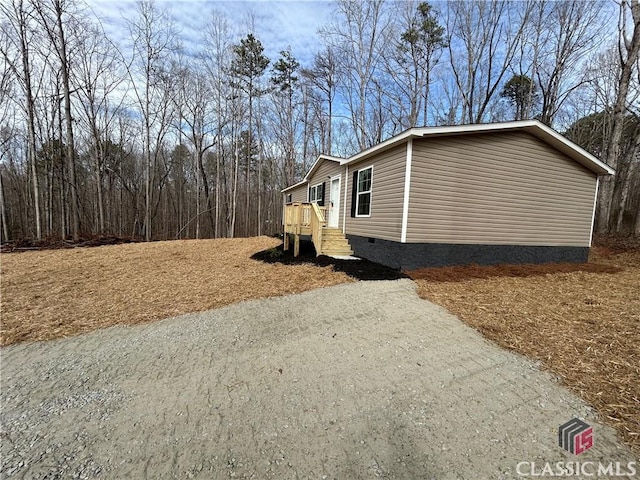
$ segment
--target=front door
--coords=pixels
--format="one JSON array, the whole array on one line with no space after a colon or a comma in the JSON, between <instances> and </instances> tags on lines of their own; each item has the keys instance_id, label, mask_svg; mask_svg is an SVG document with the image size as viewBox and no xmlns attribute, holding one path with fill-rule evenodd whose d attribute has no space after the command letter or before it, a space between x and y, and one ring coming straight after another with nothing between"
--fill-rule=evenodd
<instances>
[{"instance_id":1,"label":"front door","mask_svg":"<svg viewBox=\"0 0 640 480\"><path fill-rule=\"evenodd\" d=\"M339 219L340 197L340 177L336 177L331 180L330 188L330 192L328 210L328 219L327 226L333 228L339 228Z\"/></svg>"}]
</instances>

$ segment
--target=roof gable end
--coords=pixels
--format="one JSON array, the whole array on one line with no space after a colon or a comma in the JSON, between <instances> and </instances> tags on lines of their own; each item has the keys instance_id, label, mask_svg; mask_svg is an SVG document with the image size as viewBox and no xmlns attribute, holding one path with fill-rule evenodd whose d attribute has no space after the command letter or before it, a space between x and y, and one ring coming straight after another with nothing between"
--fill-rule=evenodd
<instances>
[{"instance_id":1,"label":"roof gable end","mask_svg":"<svg viewBox=\"0 0 640 480\"><path fill-rule=\"evenodd\" d=\"M545 142L598 175L615 175L615 170L579 146L558 133L546 125L536 120L523 120L510 122L429 127L420 127L407 130L387 140L345 159L328 155L320 155L314 163L302 181L283 190L285 192L306 183L323 161L329 161L336 162L342 165L358 162L407 141L411 138L428 138L432 136L451 136L487 132L514 131L525 131Z\"/></svg>"},{"instance_id":2,"label":"roof gable end","mask_svg":"<svg viewBox=\"0 0 640 480\"><path fill-rule=\"evenodd\" d=\"M343 163L344 159L337 157L326 155L319 155L318 157L302 181L308 181L315 172L319 167L323 161L327 161L336 162L339 164Z\"/></svg>"},{"instance_id":3,"label":"roof gable end","mask_svg":"<svg viewBox=\"0 0 640 480\"><path fill-rule=\"evenodd\" d=\"M432 136L451 136L487 132L514 131L525 131L531 134L560 151L598 175L615 175L615 170L588 152L547 126L536 120L526 120L510 122L448 126L412 128L379 144L362 151L350 157L342 162L347 164L357 162L399 144L406 142L410 138L428 138Z\"/></svg>"},{"instance_id":4,"label":"roof gable end","mask_svg":"<svg viewBox=\"0 0 640 480\"><path fill-rule=\"evenodd\" d=\"M338 164L342 164L345 160L345 159L338 157L328 155L320 154L309 170L303 179L303 180L293 185L287 187L280 192L284 193L305 184L306 184L311 177L319 167L323 161L337 162Z\"/></svg>"}]
</instances>

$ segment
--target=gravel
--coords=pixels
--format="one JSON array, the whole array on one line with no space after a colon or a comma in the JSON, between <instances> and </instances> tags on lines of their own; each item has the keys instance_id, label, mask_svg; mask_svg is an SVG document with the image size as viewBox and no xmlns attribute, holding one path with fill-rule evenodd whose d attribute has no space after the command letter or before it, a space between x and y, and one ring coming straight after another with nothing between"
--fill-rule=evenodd
<instances>
[{"instance_id":1,"label":"gravel","mask_svg":"<svg viewBox=\"0 0 640 480\"><path fill-rule=\"evenodd\" d=\"M594 426L596 445L578 458L582 461L626 462L634 459L609 427L599 425L591 409L530 361L496 347L441 308L418 298L411 280L351 283L280 298L244 302L233 306L142 325L109 328L77 337L2 348L2 432L0 474L3 478L414 478L515 478L518 461L552 462L576 460L557 446L557 427L576 415Z\"/></svg>"}]
</instances>

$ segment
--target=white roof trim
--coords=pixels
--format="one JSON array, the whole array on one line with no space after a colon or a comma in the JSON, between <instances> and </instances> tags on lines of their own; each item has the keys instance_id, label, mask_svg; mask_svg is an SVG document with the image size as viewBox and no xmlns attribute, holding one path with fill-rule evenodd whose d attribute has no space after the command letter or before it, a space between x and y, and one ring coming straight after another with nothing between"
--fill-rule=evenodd
<instances>
[{"instance_id":1,"label":"white roof trim","mask_svg":"<svg viewBox=\"0 0 640 480\"><path fill-rule=\"evenodd\" d=\"M529 132L567 155L599 175L615 175L615 170L574 143L564 137L549 127L536 120L481 124L412 128L379 144L369 148L342 161L343 164L356 162L395 145L403 142L409 138L460 134L499 131L522 130Z\"/></svg>"},{"instance_id":2,"label":"white roof trim","mask_svg":"<svg viewBox=\"0 0 640 480\"><path fill-rule=\"evenodd\" d=\"M374 146L364 150L350 157L342 162L344 164L353 163L363 158L365 158L379 151L387 148L404 141L411 137L418 136L414 133L419 129L414 129L405 130L406 131Z\"/></svg>"},{"instance_id":3,"label":"white roof trim","mask_svg":"<svg viewBox=\"0 0 640 480\"><path fill-rule=\"evenodd\" d=\"M530 132L537 136L569 156L596 173L600 175L615 175L615 170L579 146L558 133L546 125L540 122L534 120L528 130L532 128L538 128L543 134L539 135L532 131ZM546 134L556 141L561 145L557 145L552 140L543 138Z\"/></svg>"},{"instance_id":4,"label":"white roof trim","mask_svg":"<svg viewBox=\"0 0 640 480\"><path fill-rule=\"evenodd\" d=\"M342 165L347 165L359 161L386 149L406 141L410 138L426 138L430 136L442 136L473 133L503 131L523 130L535 136L568 156L598 175L615 175L615 170L585 150L546 125L536 120L518 121L495 123L413 128L405 131L381 143L360 152L346 159L327 155L320 155L302 181L281 191L286 192L307 182L322 160L338 162Z\"/></svg>"},{"instance_id":5,"label":"white roof trim","mask_svg":"<svg viewBox=\"0 0 640 480\"><path fill-rule=\"evenodd\" d=\"M343 158L322 154L318 156L318 157L309 170L301 182L281 190L281 193L284 193L290 190L303 185L303 184L308 183L309 179L319 165L321 161L326 160L336 162L342 165L346 159Z\"/></svg>"},{"instance_id":6,"label":"white roof trim","mask_svg":"<svg viewBox=\"0 0 640 480\"><path fill-rule=\"evenodd\" d=\"M345 159L341 157L333 156L324 154L320 154L318 158L319 159L324 159L333 161L337 162L342 163Z\"/></svg>"},{"instance_id":7,"label":"white roof trim","mask_svg":"<svg viewBox=\"0 0 640 480\"><path fill-rule=\"evenodd\" d=\"M324 160L336 162L341 165L345 159L330 156L326 155L319 155L318 157L304 178L304 181L308 181L309 179L318 167L320 163Z\"/></svg>"},{"instance_id":8,"label":"white roof trim","mask_svg":"<svg viewBox=\"0 0 640 480\"><path fill-rule=\"evenodd\" d=\"M303 181L288 187L282 190L281 189L281 193L284 193L290 190L294 189L303 185L307 183L307 180L303 180Z\"/></svg>"}]
</instances>

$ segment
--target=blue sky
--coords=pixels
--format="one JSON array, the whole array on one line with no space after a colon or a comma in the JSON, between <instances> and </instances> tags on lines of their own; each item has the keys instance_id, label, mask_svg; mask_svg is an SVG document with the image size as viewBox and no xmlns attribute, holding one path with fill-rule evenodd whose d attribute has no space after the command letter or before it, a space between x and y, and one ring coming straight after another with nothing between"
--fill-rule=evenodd
<instances>
[{"instance_id":1,"label":"blue sky","mask_svg":"<svg viewBox=\"0 0 640 480\"><path fill-rule=\"evenodd\" d=\"M312 0L278 1L253 0L249 1L207 0L186 0L176 1L156 0L159 7L167 9L172 16L187 50L195 50L203 29L213 10L217 10L226 16L238 39L244 37L250 31L245 21L251 13L255 20L255 34L260 40L265 48L266 55L273 61L278 57L280 51L290 47L295 57L303 64L307 64L318 49L317 31L329 22L332 8L329 2ZM115 42L123 46L127 43L128 33L125 18L131 18L135 15L136 5L134 0L88 0L88 4L101 20L108 35Z\"/></svg>"}]
</instances>

